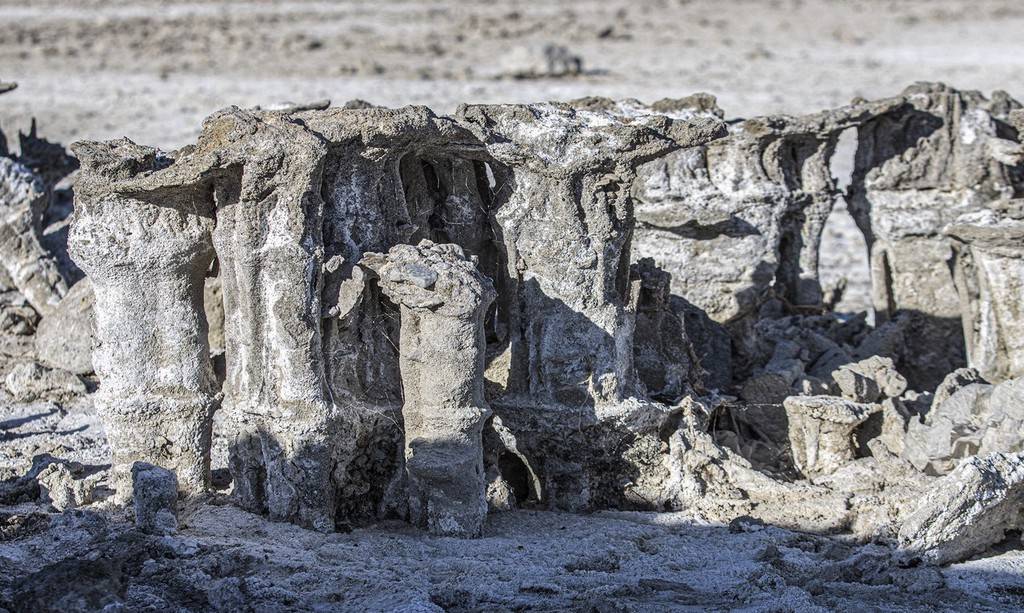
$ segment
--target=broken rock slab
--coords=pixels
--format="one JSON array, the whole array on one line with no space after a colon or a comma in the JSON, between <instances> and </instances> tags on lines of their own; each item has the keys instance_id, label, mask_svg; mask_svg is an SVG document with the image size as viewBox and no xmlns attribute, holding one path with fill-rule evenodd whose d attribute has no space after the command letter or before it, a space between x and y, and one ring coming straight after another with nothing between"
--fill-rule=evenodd
<instances>
[{"instance_id":1,"label":"broken rock slab","mask_svg":"<svg viewBox=\"0 0 1024 613\"><path fill-rule=\"evenodd\" d=\"M917 507L904 521L899 531L899 546L908 554L933 564L943 564L962 560L971 555L981 553L1004 538L1007 531L1020 529L1024 523L1024 456L1019 454L995 453L968 459L949 475L934 481L926 491Z\"/></svg>"},{"instance_id":2,"label":"broken rock slab","mask_svg":"<svg viewBox=\"0 0 1024 613\"><path fill-rule=\"evenodd\" d=\"M6 377L5 384L6 389L13 399L19 402L31 402L39 400L50 400L58 402L64 402L86 394L87 389L84 383L73 373L60 369L51 369L34 362L24 362L13 367Z\"/></svg>"},{"instance_id":3,"label":"broken rock slab","mask_svg":"<svg viewBox=\"0 0 1024 613\"><path fill-rule=\"evenodd\" d=\"M60 368L79 375L85 375L93 373L92 352L96 337L93 314L95 300L91 282L87 279L83 279L74 285L55 308L40 321L34 337L36 354L39 360L46 365L55 368Z\"/></svg>"},{"instance_id":4,"label":"broken rock slab","mask_svg":"<svg viewBox=\"0 0 1024 613\"><path fill-rule=\"evenodd\" d=\"M789 422L789 435L792 448L794 463L799 471L809 478L831 473L853 459L856 451L855 432L858 426L881 409L881 405L858 403L831 396L791 396L783 402Z\"/></svg>"},{"instance_id":5,"label":"broken rock slab","mask_svg":"<svg viewBox=\"0 0 1024 613\"><path fill-rule=\"evenodd\" d=\"M41 178L26 166L11 158L0 156L0 258L7 274L15 286L39 314L45 316L55 308L68 288L56 262L41 245L39 222L46 199L46 188Z\"/></svg>"},{"instance_id":6,"label":"broken rock slab","mask_svg":"<svg viewBox=\"0 0 1024 613\"><path fill-rule=\"evenodd\" d=\"M947 474L966 458L995 452L1016 453L1024 449L1024 378L1008 380L996 385L979 382L968 382L940 404L934 404L923 420L909 419L903 455L920 470L933 475ZM947 381L960 375L953 373Z\"/></svg>"},{"instance_id":7,"label":"broken rock slab","mask_svg":"<svg viewBox=\"0 0 1024 613\"><path fill-rule=\"evenodd\" d=\"M942 382L936 389L932 397L929 409L934 409L940 406L954 394L968 385L976 383L986 384L989 383L976 368L964 367L955 370L947 375Z\"/></svg>"}]
</instances>

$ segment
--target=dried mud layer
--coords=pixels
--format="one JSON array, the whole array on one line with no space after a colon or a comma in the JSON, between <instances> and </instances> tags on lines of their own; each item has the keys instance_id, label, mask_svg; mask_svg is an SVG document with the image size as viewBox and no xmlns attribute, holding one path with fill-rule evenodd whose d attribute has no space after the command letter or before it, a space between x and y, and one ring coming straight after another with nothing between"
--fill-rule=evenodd
<instances>
[{"instance_id":1,"label":"dried mud layer","mask_svg":"<svg viewBox=\"0 0 1024 613\"><path fill-rule=\"evenodd\" d=\"M0 611L1010 611L1024 608L1024 143L1023 7L1011 0L720 2L423 2L0 0Z\"/></svg>"}]
</instances>

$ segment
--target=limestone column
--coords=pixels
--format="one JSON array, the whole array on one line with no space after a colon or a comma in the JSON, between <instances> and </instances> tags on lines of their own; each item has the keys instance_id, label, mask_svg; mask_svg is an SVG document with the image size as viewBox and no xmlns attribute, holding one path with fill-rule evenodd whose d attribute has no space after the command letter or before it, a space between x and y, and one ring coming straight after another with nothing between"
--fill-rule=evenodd
<instances>
[{"instance_id":1,"label":"limestone column","mask_svg":"<svg viewBox=\"0 0 1024 613\"><path fill-rule=\"evenodd\" d=\"M962 216L945 230L953 239L956 266L955 279L961 305L969 365L977 369L987 380L995 382L1024 376L1024 201L1010 201L984 211Z\"/></svg>"},{"instance_id":2,"label":"limestone column","mask_svg":"<svg viewBox=\"0 0 1024 613\"><path fill-rule=\"evenodd\" d=\"M228 108L207 120L192 160L215 159L219 169L214 186L217 220L213 241L220 266L225 315L225 404L234 435L228 453L237 502L251 510L268 513L272 519L290 522L325 532L334 530L335 490L331 477L335 450L335 408L326 393L321 332L321 295L324 260L322 235L323 201L319 192L326 147L323 139L286 114L258 113Z\"/></svg>"},{"instance_id":3,"label":"limestone column","mask_svg":"<svg viewBox=\"0 0 1024 613\"><path fill-rule=\"evenodd\" d=\"M426 526L433 534L479 537L487 508L483 462L482 427L490 412L484 399L484 316L495 295L491 282L477 271L474 261L467 260L460 247L450 244L438 245L424 239L418 246L397 245L387 255L367 254L362 263L378 273L381 291L401 308L400 363L404 397L405 454L410 518L414 523Z\"/></svg>"},{"instance_id":4,"label":"limestone column","mask_svg":"<svg viewBox=\"0 0 1024 613\"><path fill-rule=\"evenodd\" d=\"M101 381L96 400L111 448L114 479L120 497L131 495L131 465L138 460L176 471L180 490L188 494L202 493L208 482L212 415L217 402L207 340L207 325L203 308L203 280L213 258L211 231L214 224L210 202L194 190L184 188L140 195L133 187L134 178L167 163L155 150L123 140L106 143L80 143L73 147L82 165L69 241L71 255L92 281L96 297L95 313L98 343L92 359Z\"/></svg>"}]
</instances>

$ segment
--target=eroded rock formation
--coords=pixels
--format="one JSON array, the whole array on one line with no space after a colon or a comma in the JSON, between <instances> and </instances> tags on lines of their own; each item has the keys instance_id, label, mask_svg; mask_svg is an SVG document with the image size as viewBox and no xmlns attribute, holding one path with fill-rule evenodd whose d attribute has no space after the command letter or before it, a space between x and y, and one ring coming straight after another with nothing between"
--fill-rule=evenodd
<instances>
[{"instance_id":1,"label":"eroded rock formation","mask_svg":"<svg viewBox=\"0 0 1024 613\"><path fill-rule=\"evenodd\" d=\"M298 106L277 111L227 109L208 118L196 145L169 154L124 141L76 145L81 161L70 250L95 289L97 399L107 426L120 496L130 493L129 469L139 461L172 470L183 493L202 494L209 483L211 416L221 406L235 501L248 509L326 532L363 518L400 515L439 534L478 536L487 511L533 506L580 511L608 508L685 511L716 522L751 516L780 525L897 540L917 552L952 544L943 561L976 549L957 528L923 536L911 516L913 501L973 455L1020 452L1020 292L1019 218L1012 203L1022 175L1011 100L921 84L896 97L801 117L763 117L728 123L709 95L652 103L598 99L531 105L469 105L448 118L420 108ZM860 142L849 201L871 249L878 321L827 312L817 272L822 230L839 192L830 164L840 133L857 128ZM87 321L88 298L79 297L42 321ZM1002 510L985 513L986 535L1017 527ZM962 361L956 350L963 329L972 366L930 391ZM223 385L215 375L211 353L224 364ZM945 260L956 254L956 279Z\"/></svg>"},{"instance_id":2,"label":"eroded rock formation","mask_svg":"<svg viewBox=\"0 0 1024 613\"><path fill-rule=\"evenodd\" d=\"M955 278L960 297L960 305L967 348L968 363L986 378L995 381L1024 376L1024 310L1020 299L1024 292L1024 199L1007 202L982 211L962 215L945 232L954 238L957 273Z\"/></svg>"},{"instance_id":3,"label":"eroded rock formation","mask_svg":"<svg viewBox=\"0 0 1024 613\"><path fill-rule=\"evenodd\" d=\"M920 83L908 88L883 111L877 110L858 127L858 148L848 198L851 212L864 233L870 252L874 307L879 324L902 310L919 313L926 321L906 342L906 373L916 384L934 388L944 374L963 364L957 353L963 340L959 332L961 307L947 262L952 258L952 246L942 230L960 215L986 208L991 202L1013 196L1021 188L1023 148L1008 121L1009 113L1021 105L999 90L988 100L978 92L957 90L941 84Z\"/></svg>"}]
</instances>

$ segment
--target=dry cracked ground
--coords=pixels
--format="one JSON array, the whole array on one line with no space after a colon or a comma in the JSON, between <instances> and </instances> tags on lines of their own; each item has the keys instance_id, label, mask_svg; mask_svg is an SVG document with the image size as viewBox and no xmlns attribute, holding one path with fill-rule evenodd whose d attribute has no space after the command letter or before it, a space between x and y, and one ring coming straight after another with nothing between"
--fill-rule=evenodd
<instances>
[{"instance_id":1,"label":"dry cracked ground","mask_svg":"<svg viewBox=\"0 0 1024 613\"><path fill-rule=\"evenodd\" d=\"M448 112L462 102L525 102L595 95L653 100L703 91L714 93L729 116L810 112L862 98L891 96L915 80L941 80L965 89L1003 89L1024 98L1024 6L1014 0L690 2L401 2L0 0L0 80L19 82L19 90L0 99L0 125L11 135L35 118L45 137L62 142L121 137L170 149L193 141L205 116L226 105L263 106L331 99L337 103L356 98L383 105L424 104ZM469 541L425 535L401 523L387 523L324 535L244 513L216 494L210 504L183 510L181 528L174 536L150 536L133 530L130 511L101 503L59 515L35 501L0 508L0 607L18 611L238 611L390 611L551 610L612 611L715 610L784 611L832 610L945 611L1024 610L1024 558L1017 535L983 555L951 566L894 568L884 547L777 528L754 521L709 526L679 513L602 513L579 515L527 510L489 516L482 539ZM33 456L50 453L94 469L110 463L103 433L91 402L18 404L0 397L0 480L27 474ZM846 309L864 308L868 283L861 239L840 205L823 242L825 281L845 275L851 284ZM525 79L540 47L559 44L583 60L579 75Z\"/></svg>"}]
</instances>

